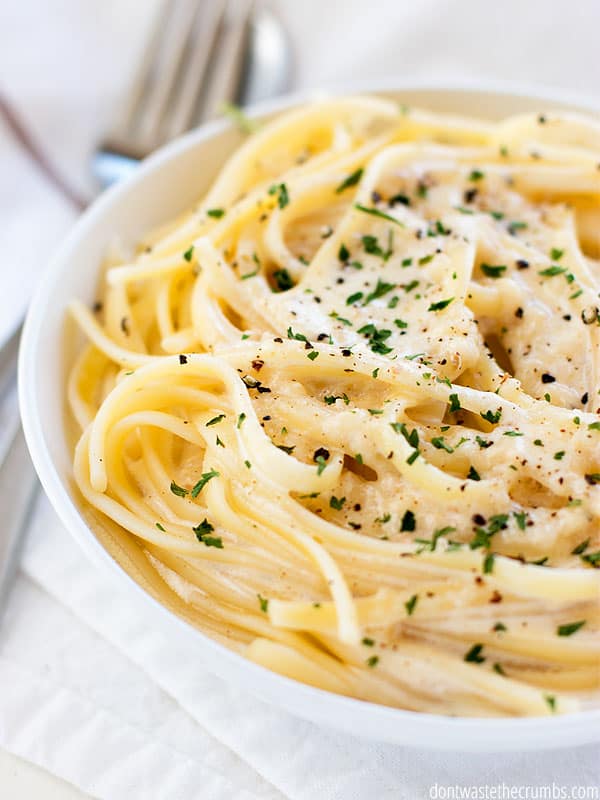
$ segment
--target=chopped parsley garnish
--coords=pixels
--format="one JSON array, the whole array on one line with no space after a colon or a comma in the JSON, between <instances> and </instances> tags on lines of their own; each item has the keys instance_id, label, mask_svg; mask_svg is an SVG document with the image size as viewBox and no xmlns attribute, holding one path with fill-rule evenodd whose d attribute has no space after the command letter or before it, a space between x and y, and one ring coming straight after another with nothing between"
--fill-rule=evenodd
<instances>
[{"instance_id":1,"label":"chopped parsley garnish","mask_svg":"<svg viewBox=\"0 0 600 800\"><path fill-rule=\"evenodd\" d=\"M321 475L327 465L327 462L325 456L319 453L314 459L318 466L317 469L317 475Z\"/></svg>"},{"instance_id":2,"label":"chopped parsley garnish","mask_svg":"<svg viewBox=\"0 0 600 800\"><path fill-rule=\"evenodd\" d=\"M350 295L346 298L346 305L352 305L356 303L362 299L363 297L363 293L361 290Z\"/></svg>"},{"instance_id":3,"label":"chopped parsley garnish","mask_svg":"<svg viewBox=\"0 0 600 800\"><path fill-rule=\"evenodd\" d=\"M478 435L477 434L475 438L477 443L481 449L486 449L493 445L493 441L483 439L483 438Z\"/></svg>"},{"instance_id":4,"label":"chopped parsley garnish","mask_svg":"<svg viewBox=\"0 0 600 800\"><path fill-rule=\"evenodd\" d=\"M363 168L358 168L337 186L334 192L338 194L349 188L356 185L360 180L363 174Z\"/></svg>"},{"instance_id":5,"label":"chopped parsley garnish","mask_svg":"<svg viewBox=\"0 0 600 800\"><path fill-rule=\"evenodd\" d=\"M571 554L576 555L580 555L585 552L590 543L590 538L588 538L582 542L574 548L571 552Z\"/></svg>"},{"instance_id":6,"label":"chopped parsley garnish","mask_svg":"<svg viewBox=\"0 0 600 800\"><path fill-rule=\"evenodd\" d=\"M365 636L362 640L362 644L365 646L372 647L375 645L375 640L371 638Z\"/></svg>"},{"instance_id":7,"label":"chopped parsley garnish","mask_svg":"<svg viewBox=\"0 0 600 800\"><path fill-rule=\"evenodd\" d=\"M384 219L400 226L400 227L404 227L404 224L393 216L379 210L379 209L372 207L370 208L360 204L355 204L354 207L357 210L370 215Z\"/></svg>"},{"instance_id":8,"label":"chopped parsley garnish","mask_svg":"<svg viewBox=\"0 0 600 800\"><path fill-rule=\"evenodd\" d=\"M401 433L404 437L407 442L414 448L418 448L419 442L419 437L417 429L415 427L412 431L408 431L405 423L392 422L394 423L390 423L391 426L396 433Z\"/></svg>"},{"instance_id":9,"label":"chopped parsley garnish","mask_svg":"<svg viewBox=\"0 0 600 800\"><path fill-rule=\"evenodd\" d=\"M375 655L367 659L366 663L368 667L373 668L377 665L379 661L379 656Z\"/></svg>"},{"instance_id":10,"label":"chopped parsley garnish","mask_svg":"<svg viewBox=\"0 0 600 800\"><path fill-rule=\"evenodd\" d=\"M191 261L193 257L194 249L194 248L193 244L190 248L183 253L183 257L187 262L191 262Z\"/></svg>"},{"instance_id":11,"label":"chopped parsley garnish","mask_svg":"<svg viewBox=\"0 0 600 800\"><path fill-rule=\"evenodd\" d=\"M486 659L481 655L483 648L483 644L477 643L470 648L464 656L464 661L472 663L483 663Z\"/></svg>"},{"instance_id":12,"label":"chopped parsley garnish","mask_svg":"<svg viewBox=\"0 0 600 800\"><path fill-rule=\"evenodd\" d=\"M588 425L588 430L595 430L600 431L600 422L595 422Z\"/></svg>"},{"instance_id":13,"label":"chopped parsley garnish","mask_svg":"<svg viewBox=\"0 0 600 800\"><path fill-rule=\"evenodd\" d=\"M515 437L522 437L524 434L521 432L511 430L503 433L504 436Z\"/></svg>"},{"instance_id":14,"label":"chopped parsley garnish","mask_svg":"<svg viewBox=\"0 0 600 800\"><path fill-rule=\"evenodd\" d=\"M481 180L485 177L485 174L479 170L475 169L474 168L469 175L468 180L474 182Z\"/></svg>"},{"instance_id":15,"label":"chopped parsley garnish","mask_svg":"<svg viewBox=\"0 0 600 800\"><path fill-rule=\"evenodd\" d=\"M600 567L600 550L595 552L581 555L580 557L585 563L589 563L592 566L596 568Z\"/></svg>"},{"instance_id":16,"label":"chopped parsley garnish","mask_svg":"<svg viewBox=\"0 0 600 800\"><path fill-rule=\"evenodd\" d=\"M500 278L507 268L507 265L491 265L484 263L480 265L483 273L487 276L493 278Z\"/></svg>"},{"instance_id":17,"label":"chopped parsley garnish","mask_svg":"<svg viewBox=\"0 0 600 800\"><path fill-rule=\"evenodd\" d=\"M273 272L273 277L277 285L278 291L285 291L291 289L294 285L291 277L287 269L283 268L285 269L280 269Z\"/></svg>"},{"instance_id":18,"label":"chopped parsley garnish","mask_svg":"<svg viewBox=\"0 0 600 800\"><path fill-rule=\"evenodd\" d=\"M358 330L358 333L366 336L369 342L370 349L376 353L384 355L390 353L393 349L385 344L385 342L391 335L392 331L387 329L381 329L379 330L371 323L364 326Z\"/></svg>"},{"instance_id":19,"label":"chopped parsley garnish","mask_svg":"<svg viewBox=\"0 0 600 800\"><path fill-rule=\"evenodd\" d=\"M336 510L341 510L346 501L345 497L338 498L334 496L332 496L329 503L330 507Z\"/></svg>"},{"instance_id":20,"label":"chopped parsley garnish","mask_svg":"<svg viewBox=\"0 0 600 800\"><path fill-rule=\"evenodd\" d=\"M511 221L508 226L508 230L513 236L517 231L525 229L528 227L527 223L520 221Z\"/></svg>"},{"instance_id":21,"label":"chopped parsley garnish","mask_svg":"<svg viewBox=\"0 0 600 800\"><path fill-rule=\"evenodd\" d=\"M552 695L545 694L544 699L547 704L552 712L556 712L556 697Z\"/></svg>"},{"instance_id":22,"label":"chopped parsley garnish","mask_svg":"<svg viewBox=\"0 0 600 800\"><path fill-rule=\"evenodd\" d=\"M325 403L328 405L333 405L338 399L342 399L347 406L349 403L349 399L346 393L341 396L326 396L323 398Z\"/></svg>"},{"instance_id":23,"label":"chopped parsley garnish","mask_svg":"<svg viewBox=\"0 0 600 800\"><path fill-rule=\"evenodd\" d=\"M471 465L467 474L467 478L471 480L478 481L482 480L479 474L475 468Z\"/></svg>"},{"instance_id":24,"label":"chopped parsley garnish","mask_svg":"<svg viewBox=\"0 0 600 800\"><path fill-rule=\"evenodd\" d=\"M551 258L553 261L557 261L561 259L564 254L564 250L556 248L552 248L550 252Z\"/></svg>"},{"instance_id":25,"label":"chopped parsley garnish","mask_svg":"<svg viewBox=\"0 0 600 800\"><path fill-rule=\"evenodd\" d=\"M312 361L314 361L319 355L319 351L315 350L313 350L307 354L307 358Z\"/></svg>"},{"instance_id":26,"label":"chopped parsley garnish","mask_svg":"<svg viewBox=\"0 0 600 800\"><path fill-rule=\"evenodd\" d=\"M497 424L500 420L502 413L502 409L498 409L494 412L488 409L485 413L480 411L480 416L484 419L492 424Z\"/></svg>"},{"instance_id":27,"label":"chopped parsley garnish","mask_svg":"<svg viewBox=\"0 0 600 800\"><path fill-rule=\"evenodd\" d=\"M156 528L162 532L166 532L166 529L158 522L155 523Z\"/></svg>"},{"instance_id":28,"label":"chopped parsley garnish","mask_svg":"<svg viewBox=\"0 0 600 800\"><path fill-rule=\"evenodd\" d=\"M557 265L553 265L537 273L540 275L546 277L551 277L559 275L564 273L567 271L566 268Z\"/></svg>"},{"instance_id":29,"label":"chopped parsley garnish","mask_svg":"<svg viewBox=\"0 0 600 800\"><path fill-rule=\"evenodd\" d=\"M488 553L485 557L483 563L483 574L489 574L493 572L495 556L493 553Z\"/></svg>"},{"instance_id":30,"label":"chopped parsley garnish","mask_svg":"<svg viewBox=\"0 0 600 800\"><path fill-rule=\"evenodd\" d=\"M449 411L452 413L461 410L461 405L457 393L449 394L450 406Z\"/></svg>"},{"instance_id":31,"label":"chopped parsley garnish","mask_svg":"<svg viewBox=\"0 0 600 800\"><path fill-rule=\"evenodd\" d=\"M413 613L418 601L418 594L414 594L409 600L404 603L408 616L411 616Z\"/></svg>"},{"instance_id":32,"label":"chopped parsley garnish","mask_svg":"<svg viewBox=\"0 0 600 800\"><path fill-rule=\"evenodd\" d=\"M565 454L565 452L563 449L562 451L558 451L554 453L554 457L553 455L554 460L562 460Z\"/></svg>"},{"instance_id":33,"label":"chopped parsley garnish","mask_svg":"<svg viewBox=\"0 0 600 800\"><path fill-rule=\"evenodd\" d=\"M281 182L280 184L274 184L269 188L268 193L271 195L277 194L277 199L278 205L280 209L284 209L289 203L289 196L286 184Z\"/></svg>"},{"instance_id":34,"label":"chopped parsley garnish","mask_svg":"<svg viewBox=\"0 0 600 800\"><path fill-rule=\"evenodd\" d=\"M427 255L422 257L418 259L418 264L421 265L425 265L429 263L433 260L434 256L434 254L429 254Z\"/></svg>"},{"instance_id":35,"label":"chopped parsley garnish","mask_svg":"<svg viewBox=\"0 0 600 800\"><path fill-rule=\"evenodd\" d=\"M268 599L264 598L259 592L257 595L257 599L258 599L261 612L266 613L268 613L268 603L269 603Z\"/></svg>"},{"instance_id":36,"label":"chopped parsley garnish","mask_svg":"<svg viewBox=\"0 0 600 800\"><path fill-rule=\"evenodd\" d=\"M226 415L225 414L221 414L215 417L214 417L205 424L206 428L207 427L213 426L219 423L224 419Z\"/></svg>"},{"instance_id":37,"label":"chopped parsley garnish","mask_svg":"<svg viewBox=\"0 0 600 800\"><path fill-rule=\"evenodd\" d=\"M437 542L440 537L446 536L456 530L456 527L446 526L434 532L430 540L418 538L414 540L420 544L424 545L426 546L417 552L421 552L426 549L432 552L436 550Z\"/></svg>"},{"instance_id":38,"label":"chopped parsley garnish","mask_svg":"<svg viewBox=\"0 0 600 800\"><path fill-rule=\"evenodd\" d=\"M520 512L513 512L514 517L520 530L525 530L527 522L527 513L522 511Z\"/></svg>"},{"instance_id":39,"label":"chopped parsley garnish","mask_svg":"<svg viewBox=\"0 0 600 800\"><path fill-rule=\"evenodd\" d=\"M214 209L210 209L206 212L208 216L213 218L218 219L224 216L225 212L225 210L221 208L212 208Z\"/></svg>"},{"instance_id":40,"label":"chopped parsley garnish","mask_svg":"<svg viewBox=\"0 0 600 800\"><path fill-rule=\"evenodd\" d=\"M293 339L298 341L309 342L306 336L300 333L295 333L292 329L290 325L287 330L287 335L288 339Z\"/></svg>"},{"instance_id":41,"label":"chopped parsley garnish","mask_svg":"<svg viewBox=\"0 0 600 800\"><path fill-rule=\"evenodd\" d=\"M475 528L475 535L469 546L473 550L482 547L489 549L491 542L491 537L500 530L506 528L509 517L507 513L490 516L487 528L479 526Z\"/></svg>"},{"instance_id":42,"label":"chopped parsley garnish","mask_svg":"<svg viewBox=\"0 0 600 800\"><path fill-rule=\"evenodd\" d=\"M350 256L350 252L343 242L340 246L338 253L338 259L342 262L346 262Z\"/></svg>"},{"instance_id":43,"label":"chopped parsley garnish","mask_svg":"<svg viewBox=\"0 0 600 800\"><path fill-rule=\"evenodd\" d=\"M371 302L371 301L382 297L391 291L396 287L396 284L387 283L378 278L376 286L374 290L367 295L363 304L365 306Z\"/></svg>"},{"instance_id":44,"label":"chopped parsley garnish","mask_svg":"<svg viewBox=\"0 0 600 800\"><path fill-rule=\"evenodd\" d=\"M441 436L439 437L435 437L431 439L431 444L437 449L442 449L449 453L454 453L454 448L445 442L445 438Z\"/></svg>"},{"instance_id":45,"label":"chopped parsley garnish","mask_svg":"<svg viewBox=\"0 0 600 800\"><path fill-rule=\"evenodd\" d=\"M209 536L214 530L214 527L210 524L206 518L203 521L193 528L193 530L199 542L203 543L206 547L214 547L219 549L223 549L223 545L222 538Z\"/></svg>"},{"instance_id":46,"label":"chopped parsley garnish","mask_svg":"<svg viewBox=\"0 0 600 800\"><path fill-rule=\"evenodd\" d=\"M203 473L199 481L195 484L190 493L193 498L197 497L207 483L213 478L219 476L219 472L213 469L206 473Z\"/></svg>"},{"instance_id":47,"label":"chopped parsley garnish","mask_svg":"<svg viewBox=\"0 0 600 800\"><path fill-rule=\"evenodd\" d=\"M413 259L409 257L408 258L404 258L401 263L401 267L405 268L412 265L413 261Z\"/></svg>"},{"instance_id":48,"label":"chopped parsley garnish","mask_svg":"<svg viewBox=\"0 0 600 800\"><path fill-rule=\"evenodd\" d=\"M585 625L586 621L585 620L581 620L575 622L561 625L557 627L557 635L563 637L571 636L572 635Z\"/></svg>"},{"instance_id":49,"label":"chopped parsley garnish","mask_svg":"<svg viewBox=\"0 0 600 800\"><path fill-rule=\"evenodd\" d=\"M493 670L498 674L502 676L506 676L506 673L500 663L497 662L493 664Z\"/></svg>"},{"instance_id":50,"label":"chopped parsley garnish","mask_svg":"<svg viewBox=\"0 0 600 800\"><path fill-rule=\"evenodd\" d=\"M184 497L188 494L188 490L178 485L175 481L171 481L170 487L170 491L174 494L180 497Z\"/></svg>"},{"instance_id":51,"label":"chopped parsley garnish","mask_svg":"<svg viewBox=\"0 0 600 800\"><path fill-rule=\"evenodd\" d=\"M454 297L447 299L436 302L430 304L427 310L436 312L444 309L452 303L454 299Z\"/></svg>"}]
</instances>

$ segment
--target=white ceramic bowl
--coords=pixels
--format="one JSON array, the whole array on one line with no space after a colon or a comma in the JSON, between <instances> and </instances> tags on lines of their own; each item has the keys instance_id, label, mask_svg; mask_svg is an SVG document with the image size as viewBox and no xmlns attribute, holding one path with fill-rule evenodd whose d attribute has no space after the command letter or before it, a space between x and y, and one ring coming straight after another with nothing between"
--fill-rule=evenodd
<instances>
[{"instance_id":1,"label":"white ceramic bowl","mask_svg":"<svg viewBox=\"0 0 600 800\"><path fill-rule=\"evenodd\" d=\"M100 265L108 245L116 238L133 244L144 231L178 214L201 196L240 137L226 122L218 121L199 128L159 151L144 163L132 178L104 193L80 219L41 279L27 318L20 354L20 401L24 429L35 467L45 490L62 522L98 567L99 580L117 580L129 593L133 604L156 625L161 625L190 651L190 656L221 676L251 690L262 699L312 721L369 738L424 748L470 751L500 751L553 748L592 742L600 738L600 711L590 711L552 718L496 719L451 718L384 707L332 694L282 677L248 661L206 637L153 599L109 556L83 518L71 478L71 450L66 437L65 386L68 359L64 343L65 306L73 296L92 303ZM366 90L389 95L407 104L495 119L518 112L568 108L598 113L600 103L499 87L447 88L395 84L375 87L351 87L351 91ZM315 94L287 98L256 108L254 115L268 115L307 99Z\"/></svg>"}]
</instances>

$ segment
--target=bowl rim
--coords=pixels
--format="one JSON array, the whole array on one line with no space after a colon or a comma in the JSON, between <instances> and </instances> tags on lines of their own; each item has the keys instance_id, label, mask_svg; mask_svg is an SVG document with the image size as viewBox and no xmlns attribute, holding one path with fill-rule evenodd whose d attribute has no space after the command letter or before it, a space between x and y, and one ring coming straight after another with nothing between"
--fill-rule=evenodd
<instances>
[{"instance_id":1,"label":"bowl rim","mask_svg":"<svg viewBox=\"0 0 600 800\"><path fill-rule=\"evenodd\" d=\"M214 662L224 662L235 682L269 703L287 710L296 715L367 738L436 750L483 752L558 748L571 745L592 743L600 739L600 708L552 717L499 718L491 717L453 717L394 708L340 695L293 680L254 663L204 634L153 597L123 568L113 559L86 523L69 493L50 454L39 411L41 399L36 391L38 364L37 352L44 329L47 296L72 257L72 252L119 199L135 191L144 178L170 161L232 127L228 120L216 120L200 126L161 148L144 161L132 176L102 193L78 219L42 274L27 313L19 354L19 405L25 436L32 460L44 490L61 522L92 561L129 588L166 629L172 629L208 655L206 667L215 673ZM511 99L527 99L578 108L594 115L600 113L600 97L528 85L493 81L439 82L389 80L361 81L324 90L304 90L257 104L246 111L249 117L256 118L286 110L303 102L351 93L424 92L482 94ZM292 698L293 702L281 702L282 697Z\"/></svg>"}]
</instances>

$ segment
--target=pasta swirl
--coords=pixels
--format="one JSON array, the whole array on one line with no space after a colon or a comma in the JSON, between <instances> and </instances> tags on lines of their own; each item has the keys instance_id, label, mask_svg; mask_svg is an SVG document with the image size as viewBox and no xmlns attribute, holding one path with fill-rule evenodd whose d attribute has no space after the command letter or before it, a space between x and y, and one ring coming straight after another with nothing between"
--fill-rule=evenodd
<instances>
[{"instance_id":1,"label":"pasta swirl","mask_svg":"<svg viewBox=\"0 0 600 800\"><path fill-rule=\"evenodd\" d=\"M567 712L597 702L599 686L600 434L600 122L573 114L522 115L494 123L402 108L390 100L365 96L323 101L283 114L247 139L225 164L209 192L188 214L142 241L135 252L107 259L95 311L74 300L70 311L87 340L70 374L68 397L80 433L74 456L74 478L87 505L134 543L165 596L178 597L196 626L256 662L298 680L360 699L425 712L476 716L537 715Z\"/></svg>"}]
</instances>

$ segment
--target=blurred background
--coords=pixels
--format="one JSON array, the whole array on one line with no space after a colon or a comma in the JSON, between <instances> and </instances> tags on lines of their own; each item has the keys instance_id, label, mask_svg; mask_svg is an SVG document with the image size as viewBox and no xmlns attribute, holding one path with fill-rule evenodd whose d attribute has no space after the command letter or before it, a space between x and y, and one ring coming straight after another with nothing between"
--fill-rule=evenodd
<instances>
[{"instance_id":1,"label":"blurred background","mask_svg":"<svg viewBox=\"0 0 600 800\"><path fill-rule=\"evenodd\" d=\"M0 0L0 345L23 314L37 277L84 206L100 191L91 168L92 155L130 92L132 79L159 14L178 0ZM293 90L326 88L379 81L435 82L441 85L498 82L593 98L600 108L600 0L283 0L267 0L285 35L288 72L279 82ZM169 758L184 771L207 755L195 723L135 665L85 624L85 620L43 580L43 564L52 559L51 549L39 550L51 512L44 506L36 515L38 551L30 546L0 634L0 798L63 798L82 796L6 755L8 749L91 791L107 775L94 760L94 742L118 731L118 747L171 747ZM93 719L87 743L61 749L60 740L75 717L81 726ZM60 691L70 719L59 719L55 701ZM28 718L28 699L45 713L44 720ZM256 777L257 796L276 796ZM220 0L198 0L207 11ZM139 739L139 730L150 732L154 739ZM220 767L224 773L234 768L225 759ZM129 699L126 710L119 703L124 695ZM4 423L0 407L0 439ZM12 693L14 703L2 703Z\"/></svg>"}]
</instances>

